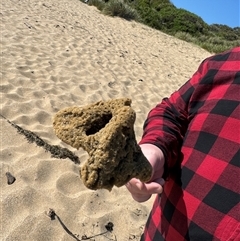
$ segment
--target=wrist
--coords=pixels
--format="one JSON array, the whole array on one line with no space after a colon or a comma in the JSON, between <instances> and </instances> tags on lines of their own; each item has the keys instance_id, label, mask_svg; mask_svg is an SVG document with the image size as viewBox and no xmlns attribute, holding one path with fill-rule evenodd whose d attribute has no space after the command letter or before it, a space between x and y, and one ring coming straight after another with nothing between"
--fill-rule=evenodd
<instances>
[{"instance_id":1,"label":"wrist","mask_svg":"<svg viewBox=\"0 0 240 241\"><path fill-rule=\"evenodd\" d=\"M153 170L151 180L152 181L154 180L162 177L164 171L164 167L165 159L164 155L161 149L155 145L147 143L145 144L141 144L140 146L142 151L144 155L147 159L151 165Z\"/></svg>"}]
</instances>

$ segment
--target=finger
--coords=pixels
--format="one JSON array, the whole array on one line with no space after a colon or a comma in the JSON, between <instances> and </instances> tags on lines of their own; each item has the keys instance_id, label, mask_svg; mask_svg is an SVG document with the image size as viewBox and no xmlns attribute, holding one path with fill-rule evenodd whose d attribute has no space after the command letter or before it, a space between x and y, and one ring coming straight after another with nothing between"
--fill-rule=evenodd
<instances>
[{"instance_id":1,"label":"finger","mask_svg":"<svg viewBox=\"0 0 240 241\"><path fill-rule=\"evenodd\" d=\"M155 182L159 184L163 187L165 183L165 180L162 178L156 178L158 179L153 179L155 180L151 182Z\"/></svg>"},{"instance_id":2,"label":"finger","mask_svg":"<svg viewBox=\"0 0 240 241\"><path fill-rule=\"evenodd\" d=\"M158 194L162 193L163 189L163 182L164 181L160 180L157 182L145 183L140 182L136 183L136 187L137 187L139 193L146 194Z\"/></svg>"},{"instance_id":3,"label":"finger","mask_svg":"<svg viewBox=\"0 0 240 241\"><path fill-rule=\"evenodd\" d=\"M144 196L147 195L158 194L162 193L163 189L164 180L161 178L153 182L147 183L143 183L138 180L139 179L132 180L128 183L126 185L127 188L131 194L136 196L136 195L140 196L140 195Z\"/></svg>"},{"instance_id":4,"label":"finger","mask_svg":"<svg viewBox=\"0 0 240 241\"><path fill-rule=\"evenodd\" d=\"M135 188L132 188L132 190L130 190L130 192L134 200L138 202L144 202L151 198L152 194L161 194L163 190L163 186L156 182L152 182L147 184L139 182L137 182ZM164 184L164 180L160 180L158 181L162 184Z\"/></svg>"},{"instance_id":5,"label":"finger","mask_svg":"<svg viewBox=\"0 0 240 241\"><path fill-rule=\"evenodd\" d=\"M129 187L131 186L132 187L136 186L137 183L142 183L139 179L133 178L125 185ZM150 181L152 182L147 182L150 183L155 182L160 184L162 187L165 183L165 180L162 178L158 178L154 180Z\"/></svg>"},{"instance_id":6,"label":"finger","mask_svg":"<svg viewBox=\"0 0 240 241\"><path fill-rule=\"evenodd\" d=\"M131 194L133 199L138 202L144 202L151 198L151 195L142 195L138 194L140 195L136 194L137 195Z\"/></svg>"}]
</instances>

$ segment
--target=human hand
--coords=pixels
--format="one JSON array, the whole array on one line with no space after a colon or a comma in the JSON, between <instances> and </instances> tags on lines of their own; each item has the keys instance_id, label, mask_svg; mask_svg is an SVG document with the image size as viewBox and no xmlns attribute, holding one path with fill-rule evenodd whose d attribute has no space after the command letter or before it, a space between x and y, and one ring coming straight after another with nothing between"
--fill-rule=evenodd
<instances>
[{"instance_id":1,"label":"human hand","mask_svg":"<svg viewBox=\"0 0 240 241\"><path fill-rule=\"evenodd\" d=\"M147 201L151 196L153 194L158 194L162 193L163 189L163 186L165 182L163 178L162 177L164 169L164 162L165 162L163 153L162 152L157 146L150 144L142 144L140 146L144 155L148 160L152 166L153 172L152 171L152 176L149 182L148 183L144 183L139 180L135 178L131 179L126 185L126 186L128 190L131 194L134 200L141 202Z\"/></svg>"}]
</instances>

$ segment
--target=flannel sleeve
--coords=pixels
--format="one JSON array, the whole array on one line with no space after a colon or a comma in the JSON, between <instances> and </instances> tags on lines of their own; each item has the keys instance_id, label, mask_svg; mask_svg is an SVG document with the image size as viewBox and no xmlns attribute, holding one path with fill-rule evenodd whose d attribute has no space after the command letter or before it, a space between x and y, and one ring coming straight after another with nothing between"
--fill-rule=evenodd
<instances>
[{"instance_id":1,"label":"flannel sleeve","mask_svg":"<svg viewBox=\"0 0 240 241\"><path fill-rule=\"evenodd\" d=\"M168 98L164 98L160 104L159 104L149 112L148 116L144 124L143 129L144 129L142 138L139 144L143 144L148 143L153 144L160 148L163 152L165 157L165 176L166 174L166 170L173 167L177 163L175 162L181 161L181 149L184 137L188 127L189 121L189 107L192 95L196 87L204 76L207 71L208 62L206 58L206 60L202 62L197 71L179 90L175 92Z\"/></svg>"}]
</instances>

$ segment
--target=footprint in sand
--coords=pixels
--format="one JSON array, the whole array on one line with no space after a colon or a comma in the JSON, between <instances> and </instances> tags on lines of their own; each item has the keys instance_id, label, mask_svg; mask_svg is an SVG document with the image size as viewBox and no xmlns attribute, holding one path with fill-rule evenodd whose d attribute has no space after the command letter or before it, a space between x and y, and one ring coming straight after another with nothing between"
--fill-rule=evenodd
<instances>
[{"instance_id":1,"label":"footprint in sand","mask_svg":"<svg viewBox=\"0 0 240 241\"><path fill-rule=\"evenodd\" d=\"M56 186L58 190L59 191L65 195L70 196L74 195L80 192L83 186L79 177L79 176L76 175L76 173L70 172L65 172L67 173L62 174L57 181Z\"/></svg>"}]
</instances>

